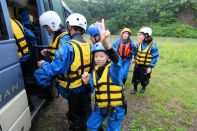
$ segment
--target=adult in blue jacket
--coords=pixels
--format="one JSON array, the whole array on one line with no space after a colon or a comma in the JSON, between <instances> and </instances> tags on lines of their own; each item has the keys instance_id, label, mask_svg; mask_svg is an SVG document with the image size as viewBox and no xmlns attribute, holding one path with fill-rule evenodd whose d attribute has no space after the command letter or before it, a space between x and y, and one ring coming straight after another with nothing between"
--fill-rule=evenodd
<instances>
[{"instance_id":1,"label":"adult in blue jacket","mask_svg":"<svg viewBox=\"0 0 197 131\"><path fill-rule=\"evenodd\" d=\"M129 28L125 28L121 31L120 35L120 39L116 40L113 45L113 46L116 50L120 56L122 61L122 68L123 72L122 70L123 76L123 84L124 86L127 79L130 66L132 62L133 54L134 47L134 43L131 39L131 30Z\"/></svg>"},{"instance_id":2,"label":"adult in blue jacket","mask_svg":"<svg viewBox=\"0 0 197 131\"><path fill-rule=\"evenodd\" d=\"M135 64L132 81L134 88L131 92L131 94L135 94L137 91L137 87L140 82L142 87L139 93L144 93L147 85L148 85L152 70L156 65L158 58L159 54L158 49L155 43L153 43L152 30L150 27L144 27L139 30L138 36L142 38L142 42L139 43L136 47L136 49L134 53L135 59Z\"/></svg>"},{"instance_id":3,"label":"adult in blue jacket","mask_svg":"<svg viewBox=\"0 0 197 131\"><path fill-rule=\"evenodd\" d=\"M39 69L35 73L35 77L37 81L46 86L50 84L50 81L54 78L52 77L58 76L61 81L60 84L69 94L67 100L68 100L69 110L68 118L70 122L70 130L86 130L86 124L87 118L91 112L91 98L90 93L85 93L84 89L84 85L82 81L81 75L85 72L90 71L90 63L91 59L90 54L90 44L85 41L82 36L86 32L87 23L86 18L82 15L77 13L73 13L66 20L68 32L72 39L69 41L63 43L59 49L55 51L54 58L51 63L42 60L38 62ZM53 17L50 18L53 19ZM53 23L52 24L53 27Z\"/></svg>"}]
</instances>

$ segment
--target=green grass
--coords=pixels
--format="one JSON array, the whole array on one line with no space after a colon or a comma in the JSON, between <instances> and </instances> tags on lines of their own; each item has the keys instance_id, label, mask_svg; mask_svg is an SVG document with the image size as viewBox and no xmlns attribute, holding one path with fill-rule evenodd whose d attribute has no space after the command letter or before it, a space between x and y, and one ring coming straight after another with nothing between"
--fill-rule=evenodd
<instances>
[{"instance_id":1,"label":"green grass","mask_svg":"<svg viewBox=\"0 0 197 131\"><path fill-rule=\"evenodd\" d=\"M148 87L145 94L137 94L133 96L127 95L127 99L129 99L130 104L140 103L139 99L143 100L143 106L137 110L131 108L129 112L133 115L130 124L130 130L156 130L154 131L173 130L182 131L189 130L197 130L197 39L166 38L156 38L154 41L156 42L159 49L160 56L156 68L154 68ZM129 80L127 82L127 88L126 92L130 92L132 88L130 82L132 76L133 66L130 70L129 76Z\"/></svg>"}]
</instances>

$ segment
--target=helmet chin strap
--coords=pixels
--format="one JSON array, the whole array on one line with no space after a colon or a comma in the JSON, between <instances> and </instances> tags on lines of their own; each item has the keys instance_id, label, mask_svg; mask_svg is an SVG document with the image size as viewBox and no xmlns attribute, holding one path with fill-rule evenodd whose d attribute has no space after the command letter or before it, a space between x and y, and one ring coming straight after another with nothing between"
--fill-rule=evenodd
<instances>
[{"instance_id":1,"label":"helmet chin strap","mask_svg":"<svg viewBox=\"0 0 197 131\"><path fill-rule=\"evenodd\" d=\"M94 35L94 39L96 43L100 41L100 36L98 40L97 41L96 36L98 35Z\"/></svg>"},{"instance_id":2,"label":"helmet chin strap","mask_svg":"<svg viewBox=\"0 0 197 131\"><path fill-rule=\"evenodd\" d=\"M72 38L70 31L71 33L71 29L69 29L69 25L67 23L67 28L69 36Z\"/></svg>"}]
</instances>

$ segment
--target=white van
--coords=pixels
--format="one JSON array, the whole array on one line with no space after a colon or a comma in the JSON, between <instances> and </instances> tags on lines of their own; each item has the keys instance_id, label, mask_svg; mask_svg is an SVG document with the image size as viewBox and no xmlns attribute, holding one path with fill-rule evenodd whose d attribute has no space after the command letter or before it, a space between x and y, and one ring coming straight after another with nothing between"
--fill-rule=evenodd
<instances>
[{"instance_id":1,"label":"white van","mask_svg":"<svg viewBox=\"0 0 197 131\"><path fill-rule=\"evenodd\" d=\"M1 57L0 64L0 131L28 131L31 126L31 121L34 117L36 113L44 102L44 99L41 99L40 96L43 92L36 85L34 81L33 74L36 68L36 62L41 59L40 50L49 46L49 42L51 41L52 37L44 29L39 27L39 29L36 33L37 42L30 47L31 55L30 71L30 75L26 78L23 78L21 67L19 62L17 49L16 42L14 38L10 22L10 18L18 18L17 11L24 7L29 13L30 17L37 15L38 17L44 12L49 10L53 10L57 12L60 16L63 22L66 18L71 12L70 10L65 4L63 7L64 2L61 0L0 0L0 59ZM34 111L30 113L30 110L28 105L27 94L30 94L32 102L35 107ZM26 90L25 85L27 85L32 90ZM24 85L24 79L28 82ZM65 26L65 23L62 24Z\"/></svg>"}]
</instances>

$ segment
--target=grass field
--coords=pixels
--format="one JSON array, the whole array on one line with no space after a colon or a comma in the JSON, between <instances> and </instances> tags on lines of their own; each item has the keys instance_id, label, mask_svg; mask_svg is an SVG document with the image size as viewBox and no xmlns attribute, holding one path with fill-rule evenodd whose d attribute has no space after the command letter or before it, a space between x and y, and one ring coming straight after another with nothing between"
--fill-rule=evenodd
<instances>
[{"instance_id":1,"label":"grass field","mask_svg":"<svg viewBox=\"0 0 197 131\"><path fill-rule=\"evenodd\" d=\"M157 38L153 40L156 42L159 49L160 56L157 65L154 69L151 77L150 82L145 93L143 94L138 93L134 95L130 95L130 91L132 90L131 80L134 65L131 66L128 79L126 83L126 87L125 94L128 101L128 112L124 120L123 125L122 131L189 131L197 131L197 39L190 39L168 38ZM56 99L45 107L40 113L37 120L33 123L31 131L63 131L68 130L68 124L66 115L67 109L67 101L60 99ZM119 36L112 36L112 42ZM140 91L141 87L138 87Z\"/></svg>"},{"instance_id":2,"label":"grass field","mask_svg":"<svg viewBox=\"0 0 197 131\"><path fill-rule=\"evenodd\" d=\"M189 39L167 38L156 38L154 41L156 42L159 49L159 53L160 55L157 66L153 70L149 86L147 88L145 94L136 93L133 97L129 94L131 89L133 88L131 84L131 80L133 69L133 64L130 70L129 77L126 84L127 88L125 92L129 103L128 108L128 114L125 119L124 125L127 125L122 130L134 130L138 131L145 130L160 130L158 131L167 130L176 130L181 131L188 130L192 131L197 130L197 39Z\"/></svg>"}]
</instances>

